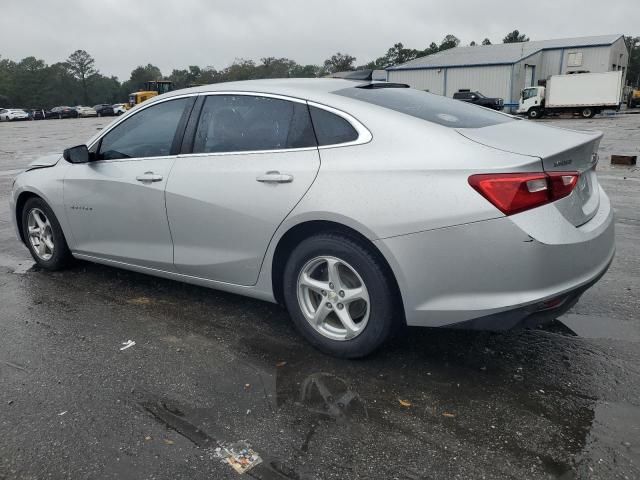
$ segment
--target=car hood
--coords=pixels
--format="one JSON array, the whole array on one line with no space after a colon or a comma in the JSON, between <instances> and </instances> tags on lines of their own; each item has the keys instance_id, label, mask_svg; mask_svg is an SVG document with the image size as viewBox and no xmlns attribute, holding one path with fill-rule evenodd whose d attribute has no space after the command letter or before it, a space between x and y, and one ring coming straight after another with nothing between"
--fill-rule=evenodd
<instances>
[{"instance_id":1,"label":"car hood","mask_svg":"<svg viewBox=\"0 0 640 480\"><path fill-rule=\"evenodd\" d=\"M51 167L57 164L62 157L61 153L56 153L54 154L48 154L40 157L33 161L28 165L27 170L30 170L38 168L44 168Z\"/></svg>"}]
</instances>

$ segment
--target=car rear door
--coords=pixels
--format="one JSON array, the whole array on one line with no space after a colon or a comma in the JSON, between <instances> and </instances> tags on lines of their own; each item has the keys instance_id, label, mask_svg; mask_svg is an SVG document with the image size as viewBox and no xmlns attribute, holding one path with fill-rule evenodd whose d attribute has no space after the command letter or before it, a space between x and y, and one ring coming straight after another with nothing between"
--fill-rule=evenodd
<instances>
[{"instance_id":1,"label":"car rear door","mask_svg":"<svg viewBox=\"0 0 640 480\"><path fill-rule=\"evenodd\" d=\"M319 155L307 105L304 101L254 93L204 94L199 101L202 105L199 117L195 116L196 106L185 135L184 154L177 158L166 189L167 213L174 243L174 259L176 271L187 275L240 285L253 285L256 281L266 249L276 229L313 183L320 165Z\"/></svg>"},{"instance_id":2,"label":"car rear door","mask_svg":"<svg viewBox=\"0 0 640 480\"><path fill-rule=\"evenodd\" d=\"M165 209L164 192L169 174L179 151L183 130L196 97L190 96L156 103L133 114L108 131L91 149L95 159L87 164L73 164L68 170L64 180L64 200L66 213L71 226L74 242L73 252L163 270L173 270L173 248Z\"/></svg>"}]
</instances>

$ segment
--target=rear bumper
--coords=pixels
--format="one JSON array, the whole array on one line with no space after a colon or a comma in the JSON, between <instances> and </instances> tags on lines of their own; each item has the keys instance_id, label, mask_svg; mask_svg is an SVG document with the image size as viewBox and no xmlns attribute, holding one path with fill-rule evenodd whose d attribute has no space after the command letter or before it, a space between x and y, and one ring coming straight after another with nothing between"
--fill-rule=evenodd
<instances>
[{"instance_id":1,"label":"rear bumper","mask_svg":"<svg viewBox=\"0 0 640 480\"><path fill-rule=\"evenodd\" d=\"M591 221L580 227L569 226L574 235L562 235L536 238L523 230L514 217L506 217L375 241L394 270L402 295L407 324L413 326L477 328L501 329L510 328L527 321L536 321L561 314L575 303L581 294L598 280L606 271L613 258L615 250L613 212L607 197L603 192L599 212ZM568 226L551 225L552 230L570 230Z\"/></svg>"}]
</instances>

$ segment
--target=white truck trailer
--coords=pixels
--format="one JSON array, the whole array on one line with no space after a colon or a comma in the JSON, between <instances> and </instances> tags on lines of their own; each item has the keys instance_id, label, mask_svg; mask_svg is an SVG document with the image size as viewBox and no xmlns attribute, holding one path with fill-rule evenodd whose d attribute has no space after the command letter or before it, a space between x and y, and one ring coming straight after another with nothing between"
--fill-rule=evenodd
<instances>
[{"instance_id":1,"label":"white truck trailer","mask_svg":"<svg viewBox=\"0 0 640 480\"><path fill-rule=\"evenodd\" d=\"M590 118L604 109L618 109L620 106L623 86L622 81L622 70L600 73L581 73L551 76L547 81L546 87L537 86L523 89L520 98L517 113L526 115L531 119L539 118L546 114L553 113L573 113L578 114L583 118Z\"/></svg>"}]
</instances>

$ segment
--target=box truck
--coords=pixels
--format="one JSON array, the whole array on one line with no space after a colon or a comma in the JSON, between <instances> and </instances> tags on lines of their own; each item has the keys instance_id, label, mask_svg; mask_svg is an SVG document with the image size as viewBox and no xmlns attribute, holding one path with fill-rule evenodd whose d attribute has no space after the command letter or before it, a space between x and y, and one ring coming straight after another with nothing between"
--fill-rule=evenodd
<instances>
[{"instance_id":1,"label":"box truck","mask_svg":"<svg viewBox=\"0 0 640 480\"><path fill-rule=\"evenodd\" d=\"M546 87L539 86L526 88L522 90L517 111L520 114L525 114L531 119L539 118L546 114L555 113L573 113L578 114L583 118L590 118L604 109L619 109L622 95L622 70L600 73L581 73L551 76L547 81Z\"/></svg>"}]
</instances>

